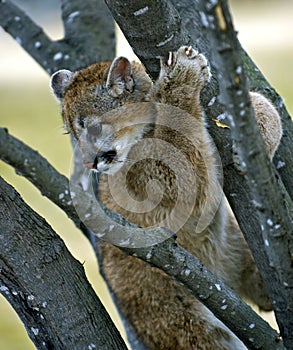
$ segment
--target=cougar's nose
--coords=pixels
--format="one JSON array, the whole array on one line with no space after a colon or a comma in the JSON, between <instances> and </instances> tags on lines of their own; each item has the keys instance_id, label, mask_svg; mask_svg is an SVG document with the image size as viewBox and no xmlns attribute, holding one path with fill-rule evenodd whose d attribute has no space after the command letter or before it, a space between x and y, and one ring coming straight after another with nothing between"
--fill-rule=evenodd
<instances>
[{"instance_id":1,"label":"cougar's nose","mask_svg":"<svg viewBox=\"0 0 293 350\"><path fill-rule=\"evenodd\" d=\"M84 166L89 169L94 169L95 167L94 168L94 163L85 163Z\"/></svg>"}]
</instances>

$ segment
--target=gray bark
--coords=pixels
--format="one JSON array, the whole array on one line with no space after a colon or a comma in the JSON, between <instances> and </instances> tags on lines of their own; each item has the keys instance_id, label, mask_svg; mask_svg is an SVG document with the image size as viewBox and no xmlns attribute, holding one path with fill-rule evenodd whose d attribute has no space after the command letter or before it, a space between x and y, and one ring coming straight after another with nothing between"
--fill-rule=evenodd
<instances>
[{"instance_id":1,"label":"gray bark","mask_svg":"<svg viewBox=\"0 0 293 350\"><path fill-rule=\"evenodd\" d=\"M28 334L38 349L78 349L82 350L87 349L122 350L127 348L115 326L87 280L82 265L72 257L63 242L46 222L21 199L18 193L0 177L0 287L0 291L15 309L25 326Z\"/></svg>"},{"instance_id":2,"label":"gray bark","mask_svg":"<svg viewBox=\"0 0 293 350\"><path fill-rule=\"evenodd\" d=\"M292 264L293 246L292 235L293 209L292 202L282 185L265 151L264 143L259 132L249 100L247 81L237 39L227 5L226 1L222 1L216 6L210 7L202 0L201 5L206 12L209 24L207 34L211 44L212 60L218 64L218 79L220 92L219 99L223 105L227 114L233 140L235 144L239 158L241 169L252 195L254 208L257 214L259 233L255 238L250 232L246 232L246 237L255 254L255 259L263 274L265 284L273 305L277 321L287 349L293 349L293 288L293 275ZM263 246L261 252L257 251L258 246ZM227 79L220 79L223 75Z\"/></svg>"}]
</instances>

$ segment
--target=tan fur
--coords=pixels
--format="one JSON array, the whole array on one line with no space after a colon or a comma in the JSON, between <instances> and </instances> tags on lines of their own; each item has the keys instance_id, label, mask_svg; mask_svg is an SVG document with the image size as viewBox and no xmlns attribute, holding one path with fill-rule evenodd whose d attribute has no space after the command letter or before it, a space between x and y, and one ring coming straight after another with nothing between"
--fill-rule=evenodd
<instances>
[{"instance_id":1,"label":"tan fur","mask_svg":"<svg viewBox=\"0 0 293 350\"><path fill-rule=\"evenodd\" d=\"M257 122L261 133L264 139L267 151L271 159L272 159L280 143L282 135L282 128L280 116L269 100L260 94L255 92L250 92L250 96L252 105L254 109Z\"/></svg>"},{"instance_id":2,"label":"tan fur","mask_svg":"<svg viewBox=\"0 0 293 350\"><path fill-rule=\"evenodd\" d=\"M99 199L110 209L121 213L128 220L142 227L156 226L167 217L164 223L171 229L178 227L177 237L179 243L198 258L227 284L238 293L266 310L271 308L261 278L248 248L218 184L218 167L215 150L205 127L200 102L200 91L209 79L209 68L205 56L183 46L173 55L169 65L162 60L160 76L154 86L141 66L135 63L130 68L125 60L120 58L111 63L98 63L72 75L67 71L56 72L52 79L53 90L62 103L62 115L67 129L77 138L84 153L84 162L93 164L93 160L100 151L107 152L116 148L115 160L98 162L96 166L100 173ZM133 257L124 255L119 249L107 243L103 243L103 266L105 275L116 296L121 309L139 337L149 349L157 350L162 349L186 350L197 349L245 349L244 345L208 310L185 289L159 270ZM172 150L166 149L166 159L171 158L175 147L186 161L175 166L184 184L184 192L191 195L179 198L175 174L159 160L141 160L129 165L132 159L138 159L142 152L138 144L147 138L168 142ZM251 98L268 150L272 156L281 138L281 128L278 114L267 100L259 94L252 93ZM151 206L156 203L160 186L165 188L159 203L151 211L139 213L140 203ZM192 207L189 218L181 224L182 216ZM147 191L146 186L153 178L160 182L151 184L152 191ZM125 187L133 201L126 199L123 191ZM85 129L89 130L85 139L80 136ZM90 147L87 141L89 136L95 139ZM193 177L185 168L191 164ZM203 216L209 224L205 225L200 221ZM103 128L89 132L92 126ZM192 123L188 122L191 114L194 118ZM116 187L114 198L110 192ZM170 124L170 117L172 128L164 126ZM164 107L163 103L173 107ZM122 177L115 178L118 173Z\"/></svg>"}]
</instances>

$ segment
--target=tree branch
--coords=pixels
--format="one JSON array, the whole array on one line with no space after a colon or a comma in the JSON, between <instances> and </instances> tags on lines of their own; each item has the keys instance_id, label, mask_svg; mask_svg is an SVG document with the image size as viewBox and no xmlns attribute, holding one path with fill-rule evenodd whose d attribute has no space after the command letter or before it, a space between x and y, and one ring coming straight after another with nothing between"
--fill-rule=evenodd
<instances>
[{"instance_id":1,"label":"tree branch","mask_svg":"<svg viewBox=\"0 0 293 350\"><path fill-rule=\"evenodd\" d=\"M115 46L116 44L113 18L103 0L70 0L61 0L62 17L64 26L65 36L63 41L70 45L72 50L71 55L74 54L74 60L79 62L80 68L99 61L103 61L112 60L115 52ZM71 65L69 69L74 69Z\"/></svg>"},{"instance_id":2,"label":"tree branch","mask_svg":"<svg viewBox=\"0 0 293 350\"><path fill-rule=\"evenodd\" d=\"M293 128L292 119L287 111L283 100L270 85L261 72L241 46L237 37L238 48L243 59L245 71L249 82L249 89L253 91L258 91L271 100L274 104L281 116L283 127L283 137L279 148L274 158L274 162L289 195L293 199L293 188L292 183L293 173L292 156L290 151L293 147ZM210 60L213 70L215 76L208 89L206 89L202 95L202 101L207 115L211 118L216 119L223 111L217 97L214 103L210 104L211 98L213 102L218 94L217 76L221 71L221 67L211 58L213 46L211 45L210 36L206 34L209 29L206 25L207 21L207 13L205 9L201 8L199 3L191 0L183 0L179 2L175 0L170 0L174 7L180 15L182 22L191 37L192 43L196 45ZM249 217L253 217L253 208L241 208L241 203L249 203L244 200L238 200L244 195L243 199L245 199L245 191L242 190L243 186L247 187L243 182L240 175L231 165L232 161L230 149L231 149L231 140L229 130L220 129L213 123L210 125L211 133L218 148L223 162L225 178L224 189L226 195L229 199L230 203L237 213L241 223L245 227L246 220L241 220L241 217L246 218L246 212L249 212ZM236 187L239 192L238 196L234 196ZM207 6L213 3L209 2Z\"/></svg>"},{"instance_id":3,"label":"tree branch","mask_svg":"<svg viewBox=\"0 0 293 350\"><path fill-rule=\"evenodd\" d=\"M88 227L92 228L98 226L98 231L96 235L112 242L115 236L119 238L116 243L120 244L120 248L128 254L133 255L156 266L172 277L183 284L220 319L251 349L283 349L282 342L277 342L277 333L237 296L216 277L203 266L198 259L190 254L176 243L172 237L171 233L161 228L141 229L127 222L119 215L111 213L112 218L107 217L94 197L88 191L84 191L80 185L76 184L71 190L74 191L74 199L83 204L78 210L79 214L83 219L83 223ZM49 170L49 174L54 174L53 182L64 183L65 187L60 191L59 187L43 187L42 177L30 176L31 169L25 161L20 162L14 148L23 148L22 159L33 159L32 165L35 173L41 172L41 167L52 168L46 160L27 146L23 147L22 143L8 134L6 130L0 129L0 143L0 150L1 158L16 168L17 172L30 180L38 188L42 188L42 193L46 195L64 210L69 212L75 223L81 222L76 218L72 217L72 205L62 201L59 195L68 191L68 183L58 179L61 175L53 169ZM132 237L143 237L144 242L160 237L157 241L162 241L152 247L132 248ZM221 310L222 302L225 298L227 307ZM123 248L123 242L127 242L127 246ZM252 323L256 327L249 327Z\"/></svg>"},{"instance_id":4,"label":"tree branch","mask_svg":"<svg viewBox=\"0 0 293 350\"><path fill-rule=\"evenodd\" d=\"M288 193L293 200L293 192L292 179L293 175L292 152L291 152L293 145L293 126L292 119L287 110L283 99L274 89L265 78L259 69L258 69L244 50L240 48L240 53L243 61L243 67L249 82L249 89L253 91L260 91L265 96L271 100L278 111L282 119L283 135L280 145L274 157L273 161L277 170ZM238 43L239 47L240 47L240 43Z\"/></svg>"},{"instance_id":5,"label":"tree branch","mask_svg":"<svg viewBox=\"0 0 293 350\"><path fill-rule=\"evenodd\" d=\"M105 5L103 0L88 0L80 1L76 0L68 1L62 1L62 16L64 21L65 33L65 38L59 41L52 41L36 23L19 8L10 1L0 1L0 25L50 74L60 69L65 68L73 70L77 70L100 60L108 60L113 58L115 50L115 40L114 23L111 15Z\"/></svg>"},{"instance_id":6,"label":"tree branch","mask_svg":"<svg viewBox=\"0 0 293 350\"><path fill-rule=\"evenodd\" d=\"M144 252L140 250L134 253L131 249L129 252L161 269L186 287L206 306L213 312L215 316L227 325L244 343L250 350L257 349L269 350L270 349L285 349L275 331L270 328L268 324L226 286L214 275L203 266L200 261L177 244L171 238L162 243L154 246Z\"/></svg>"},{"instance_id":7,"label":"tree branch","mask_svg":"<svg viewBox=\"0 0 293 350\"><path fill-rule=\"evenodd\" d=\"M82 265L72 257L62 241L45 221L28 206L24 202L16 191L0 177L0 271L0 291L15 309L25 325L30 337L38 349L90 349L119 350L127 348L115 326L87 280Z\"/></svg>"},{"instance_id":8,"label":"tree branch","mask_svg":"<svg viewBox=\"0 0 293 350\"><path fill-rule=\"evenodd\" d=\"M230 122L231 132L237 149L241 167L251 191L255 210L257 212L261 234L256 237L247 234L247 240L253 248L256 238L264 246L265 264L260 254L255 254L256 261L262 268L263 276L267 289L272 301L282 336L288 349L293 348L293 320L292 316L293 306L293 281L292 260L293 256L292 243L292 236L293 208L291 200L286 197L286 193L282 192L269 159L266 153L264 143L257 126L249 99L245 73L236 36L226 1L222 0L214 6L207 6L205 1L199 2L207 15L208 23L207 37L210 39L213 61L218 63L218 72L222 72L218 76L219 85L221 93L219 99L226 111ZM272 278L277 283L271 283ZM220 79L223 75L227 79Z\"/></svg>"},{"instance_id":9,"label":"tree branch","mask_svg":"<svg viewBox=\"0 0 293 350\"><path fill-rule=\"evenodd\" d=\"M39 189L41 193L64 210L70 219L80 228L81 222L74 208L69 190L69 186L68 179L59 173L50 165L46 159L42 157L39 153L28 146L8 133L7 129L0 128L0 159L13 166L18 174L23 176Z\"/></svg>"},{"instance_id":10,"label":"tree branch","mask_svg":"<svg viewBox=\"0 0 293 350\"><path fill-rule=\"evenodd\" d=\"M124 1L106 0L105 1L113 16L131 45L135 50L135 52L145 66L152 77L156 78L160 69L158 57L165 55L169 51L179 48L182 44L189 44L190 40L188 33L181 24L181 19L178 12L174 9L169 1L156 1L138 0L134 2L129 2L126 7ZM160 20L158 20L158 14L160 14Z\"/></svg>"},{"instance_id":11,"label":"tree branch","mask_svg":"<svg viewBox=\"0 0 293 350\"><path fill-rule=\"evenodd\" d=\"M50 74L58 67L57 63L58 53L63 52L68 53L70 49L66 44L51 41L49 37L44 32L42 28L38 26L35 22L20 9L10 1L6 0L7 1L0 1L0 24L6 32L8 32L16 41L20 45Z\"/></svg>"}]
</instances>

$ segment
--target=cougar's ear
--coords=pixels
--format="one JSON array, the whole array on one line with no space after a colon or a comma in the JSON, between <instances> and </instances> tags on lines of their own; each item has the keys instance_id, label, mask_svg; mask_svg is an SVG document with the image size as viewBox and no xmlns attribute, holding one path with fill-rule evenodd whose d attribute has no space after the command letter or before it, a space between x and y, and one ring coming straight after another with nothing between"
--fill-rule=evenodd
<instances>
[{"instance_id":1,"label":"cougar's ear","mask_svg":"<svg viewBox=\"0 0 293 350\"><path fill-rule=\"evenodd\" d=\"M65 92L69 84L71 78L73 74L71 71L63 69L56 72L51 76L50 84L53 92L58 101L61 102Z\"/></svg>"},{"instance_id":2,"label":"cougar's ear","mask_svg":"<svg viewBox=\"0 0 293 350\"><path fill-rule=\"evenodd\" d=\"M112 62L107 78L106 86L110 95L115 98L122 94L126 90L132 92L134 85L134 81L132 77L132 70L131 65L127 58L123 57L118 57Z\"/></svg>"}]
</instances>

